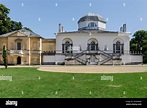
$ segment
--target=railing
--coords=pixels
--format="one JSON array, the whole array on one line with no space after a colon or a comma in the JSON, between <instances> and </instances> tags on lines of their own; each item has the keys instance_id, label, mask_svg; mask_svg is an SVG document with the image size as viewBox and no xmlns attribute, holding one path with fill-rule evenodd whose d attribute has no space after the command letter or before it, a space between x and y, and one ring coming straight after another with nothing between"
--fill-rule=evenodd
<instances>
[{"instance_id":1,"label":"railing","mask_svg":"<svg viewBox=\"0 0 147 108\"><path fill-rule=\"evenodd\" d=\"M16 55L20 54L19 55L29 54L29 51L27 50L11 50L7 52L10 54L14 54L12 55L18 54ZM42 53L42 51L38 51L40 50L36 51L30 51L31 54L38 54Z\"/></svg>"},{"instance_id":2,"label":"railing","mask_svg":"<svg viewBox=\"0 0 147 108\"><path fill-rule=\"evenodd\" d=\"M55 55L56 53L56 51L43 51L42 54L45 55Z\"/></svg>"},{"instance_id":3,"label":"railing","mask_svg":"<svg viewBox=\"0 0 147 108\"><path fill-rule=\"evenodd\" d=\"M142 51L130 51L130 54L133 55L142 55Z\"/></svg>"},{"instance_id":4,"label":"railing","mask_svg":"<svg viewBox=\"0 0 147 108\"><path fill-rule=\"evenodd\" d=\"M20 50L10 50L9 53L12 54L24 54L24 51Z\"/></svg>"}]
</instances>

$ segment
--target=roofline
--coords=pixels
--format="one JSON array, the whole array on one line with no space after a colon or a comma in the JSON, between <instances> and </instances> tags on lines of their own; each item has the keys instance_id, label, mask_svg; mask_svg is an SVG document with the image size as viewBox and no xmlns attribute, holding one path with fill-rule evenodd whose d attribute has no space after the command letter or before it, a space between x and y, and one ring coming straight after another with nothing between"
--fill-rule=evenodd
<instances>
[{"instance_id":1,"label":"roofline","mask_svg":"<svg viewBox=\"0 0 147 108\"><path fill-rule=\"evenodd\" d=\"M108 23L106 21L99 20L97 21L104 23ZM77 23L80 24L78 23L84 22L86 21L80 21L80 18Z\"/></svg>"},{"instance_id":2,"label":"roofline","mask_svg":"<svg viewBox=\"0 0 147 108\"><path fill-rule=\"evenodd\" d=\"M17 32L24 34L24 36L33 37L38 37L43 38L43 37L32 31L27 30L25 29L25 30L33 33L39 36L29 36L25 34L22 32L19 31L25 28L22 28L22 29L17 30L10 32L0 35L0 37L8 37L13 34ZM8 34L7 36L3 36L7 34Z\"/></svg>"},{"instance_id":3,"label":"roofline","mask_svg":"<svg viewBox=\"0 0 147 108\"><path fill-rule=\"evenodd\" d=\"M94 32L90 31L92 32L85 30L81 30L86 32L82 32L74 31L66 32L54 33L55 35L58 34L63 34L76 33L84 33L82 34L87 33L94 33L95 34L100 33L98 34L103 33L117 33L117 34L121 32L115 31L102 31Z\"/></svg>"}]
</instances>

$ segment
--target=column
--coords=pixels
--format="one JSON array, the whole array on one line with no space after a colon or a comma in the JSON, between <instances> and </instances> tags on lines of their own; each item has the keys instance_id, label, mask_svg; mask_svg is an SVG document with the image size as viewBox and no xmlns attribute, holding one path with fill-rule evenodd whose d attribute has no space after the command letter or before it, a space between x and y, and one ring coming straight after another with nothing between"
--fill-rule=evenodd
<instances>
[{"instance_id":1,"label":"column","mask_svg":"<svg viewBox=\"0 0 147 108\"><path fill-rule=\"evenodd\" d=\"M31 59L30 50L30 36L28 42L29 40L28 48L29 52L29 66L31 64L31 60L30 59Z\"/></svg>"},{"instance_id":2,"label":"column","mask_svg":"<svg viewBox=\"0 0 147 108\"><path fill-rule=\"evenodd\" d=\"M38 44L40 45L39 48L40 53L39 51L40 57L40 64L41 66L41 62L42 58L41 60L42 47L42 39L40 37L40 43Z\"/></svg>"}]
</instances>

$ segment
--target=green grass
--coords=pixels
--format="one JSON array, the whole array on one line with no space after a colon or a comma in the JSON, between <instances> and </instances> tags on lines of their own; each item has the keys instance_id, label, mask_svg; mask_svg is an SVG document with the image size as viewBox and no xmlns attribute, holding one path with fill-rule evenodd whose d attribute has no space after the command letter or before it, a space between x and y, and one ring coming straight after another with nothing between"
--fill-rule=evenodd
<instances>
[{"instance_id":1,"label":"green grass","mask_svg":"<svg viewBox=\"0 0 147 108\"><path fill-rule=\"evenodd\" d=\"M36 68L10 68L6 69L0 69L0 76L12 76L12 81L4 80L0 80L0 98L147 98L147 72L142 73L140 72L136 73L116 74L85 74L65 73L61 73L45 72L36 70ZM107 80L101 80L101 75L109 76L113 76L113 81ZM142 80L140 80L141 75L142 76ZM39 81L39 75L41 79ZM73 75L75 79L73 81ZM24 94L21 94L23 90ZM123 94L124 90L126 94ZM88 93L91 91L91 94ZM56 93L57 90L57 95Z\"/></svg>"}]
</instances>

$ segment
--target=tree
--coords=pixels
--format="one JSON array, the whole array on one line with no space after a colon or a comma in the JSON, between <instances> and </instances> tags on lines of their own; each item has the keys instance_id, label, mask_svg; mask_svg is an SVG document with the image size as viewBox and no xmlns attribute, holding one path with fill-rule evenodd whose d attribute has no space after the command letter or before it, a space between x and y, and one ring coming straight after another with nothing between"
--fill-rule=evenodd
<instances>
[{"instance_id":1,"label":"tree","mask_svg":"<svg viewBox=\"0 0 147 108\"><path fill-rule=\"evenodd\" d=\"M5 45L3 47L3 60L5 68L6 70L7 68L7 53Z\"/></svg>"},{"instance_id":2,"label":"tree","mask_svg":"<svg viewBox=\"0 0 147 108\"><path fill-rule=\"evenodd\" d=\"M146 63L147 63L147 31L143 30L139 30L135 32L132 39L131 38L130 45L130 50L133 51L138 51L142 50L143 58L143 62Z\"/></svg>"},{"instance_id":3,"label":"tree","mask_svg":"<svg viewBox=\"0 0 147 108\"><path fill-rule=\"evenodd\" d=\"M137 43L135 39L136 38L132 38L130 42L130 50L132 51L136 51L137 49Z\"/></svg>"},{"instance_id":4,"label":"tree","mask_svg":"<svg viewBox=\"0 0 147 108\"><path fill-rule=\"evenodd\" d=\"M11 25L10 32L13 31L18 30L22 28L22 26L21 22L11 21Z\"/></svg>"},{"instance_id":5,"label":"tree","mask_svg":"<svg viewBox=\"0 0 147 108\"><path fill-rule=\"evenodd\" d=\"M147 35L147 31L143 30L139 30L135 32L133 36L135 38L132 40L132 44L136 44L136 50L138 50L142 49L143 43L143 41L146 35Z\"/></svg>"},{"instance_id":6,"label":"tree","mask_svg":"<svg viewBox=\"0 0 147 108\"><path fill-rule=\"evenodd\" d=\"M22 27L25 29L29 31L33 32L30 28L26 27Z\"/></svg>"},{"instance_id":7,"label":"tree","mask_svg":"<svg viewBox=\"0 0 147 108\"><path fill-rule=\"evenodd\" d=\"M3 34L17 30L21 29L22 27L22 26L21 22L17 22L12 20L10 19L12 18L8 17L8 15L10 11L10 9L9 9L5 6L2 4L0 4L0 35Z\"/></svg>"},{"instance_id":8,"label":"tree","mask_svg":"<svg viewBox=\"0 0 147 108\"><path fill-rule=\"evenodd\" d=\"M147 63L147 34L144 38L143 43L143 50L144 54L143 55L143 62L146 63Z\"/></svg>"}]
</instances>

